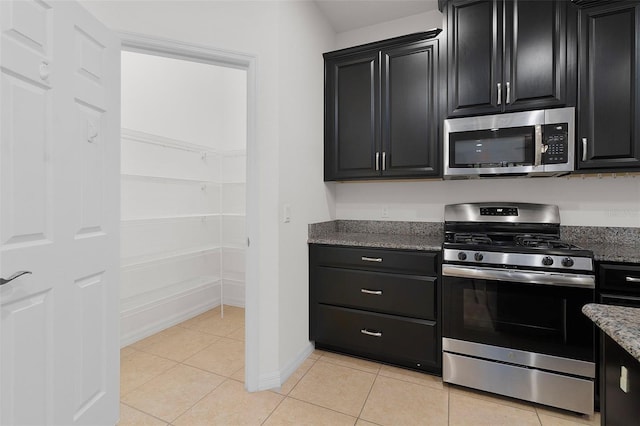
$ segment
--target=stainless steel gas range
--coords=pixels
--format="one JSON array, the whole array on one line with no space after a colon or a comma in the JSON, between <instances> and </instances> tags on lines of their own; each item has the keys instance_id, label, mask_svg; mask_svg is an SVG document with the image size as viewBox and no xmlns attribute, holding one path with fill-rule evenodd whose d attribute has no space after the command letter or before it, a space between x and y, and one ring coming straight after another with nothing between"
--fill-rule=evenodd
<instances>
[{"instance_id":1,"label":"stainless steel gas range","mask_svg":"<svg viewBox=\"0 0 640 426\"><path fill-rule=\"evenodd\" d=\"M560 220L558 206L522 203L491 202L445 205L445 241L443 247L443 381L586 414L593 414L595 369L593 324L581 313L582 305L594 301L595 276L592 253L560 240Z\"/></svg>"}]
</instances>

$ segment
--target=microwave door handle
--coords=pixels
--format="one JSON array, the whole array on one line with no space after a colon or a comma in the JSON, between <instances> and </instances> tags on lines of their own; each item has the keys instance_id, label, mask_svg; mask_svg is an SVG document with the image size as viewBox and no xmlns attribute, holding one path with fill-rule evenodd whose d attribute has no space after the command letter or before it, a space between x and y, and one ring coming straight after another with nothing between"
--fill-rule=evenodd
<instances>
[{"instance_id":1,"label":"microwave door handle","mask_svg":"<svg viewBox=\"0 0 640 426\"><path fill-rule=\"evenodd\" d=\"M537 166L542 165L542 154L545 148L542 143L542 125L535 125L535 143L534 150L535 154L534 165Z\"/></svg>"}]
</instances>

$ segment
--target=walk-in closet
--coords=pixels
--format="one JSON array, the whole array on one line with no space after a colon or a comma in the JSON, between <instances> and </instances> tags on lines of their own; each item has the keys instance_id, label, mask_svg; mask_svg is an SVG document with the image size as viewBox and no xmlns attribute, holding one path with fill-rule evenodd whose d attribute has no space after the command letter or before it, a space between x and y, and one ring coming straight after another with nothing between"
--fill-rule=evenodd
<instances>
[{"instance_id":1,"label":"walk-in closet","mask_svg":"<svg viewBox=\"0 0 640 426\"><path fill-rule=\"evenodd\" d=\"M216 315L224 316L224 307L245 307L246 190L246 148L247 76L245 70L136 52L123 51L122 56L121 238L121 345L127 345L217 307Z\"/></svg>"}]
</instances>

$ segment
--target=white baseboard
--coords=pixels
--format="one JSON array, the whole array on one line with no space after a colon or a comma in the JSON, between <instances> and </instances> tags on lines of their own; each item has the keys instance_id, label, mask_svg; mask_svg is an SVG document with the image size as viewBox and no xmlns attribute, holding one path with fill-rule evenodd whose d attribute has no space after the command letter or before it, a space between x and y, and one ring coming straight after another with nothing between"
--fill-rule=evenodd
<instances>
[{"instance_id":1,"label":"white baseboard","mask_svg":"<svg viewBox=\"0 0 640 426\"><path fill-rule=\"evenodd\" d=\"M264 374L261 374L259 378L258 391L273 389L280 389L283 383L285 383L289 378L302 364L314 350L314 346L310 341L299 353L294 359L278 371Z\"/></svg>"},{"instance_id":2,"label":"white baseboard","mask_svg":"<svg viewBox=\"0 0 640 426\"><path fill-rule=\"evenodd\" d=\"M120 345L123 347L198 315L208 310L220 305L219 283L215 282L158 300L151 300L147 303L120 313Z\"/></svg>"},{"instance_id":3,"label":"white baseboard","mask_svg":"<svg viewBox=\"0 0 640 426\"><path fill-rule=\"evenodd\" d=\"M245 283L223 278L221 282L223 290L222 291L222 302L226 305L230 305L238 307L245 307Z\"/></svg>"}]
</instances>

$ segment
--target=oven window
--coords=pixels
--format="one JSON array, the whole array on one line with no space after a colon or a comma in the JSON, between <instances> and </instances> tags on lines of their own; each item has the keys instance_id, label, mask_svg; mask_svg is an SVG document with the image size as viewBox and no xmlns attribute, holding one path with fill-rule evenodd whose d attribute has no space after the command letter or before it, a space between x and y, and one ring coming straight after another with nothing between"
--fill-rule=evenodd
<instances>
[{"instance_id":1,"label":"oven window","mask_svg":"<svg viewBox=\"0 0 640 426\"><path fill-rule=\"evenodd\" d=\"M518 165L532 165L534 161L534 126L526 126L525 127L461 132L457 132L449 134L450 142L450 167L502 167Z\"/></svg>"},{"instance_id":2,"label":"oven window","mask_svg":"<svg viewBox=\"0 0 640 426\"><path fill-rule=\"evenodd\" d=\"M580 311L583 305L594 301L594 290L587 289L478 279L452 277L446 276L443 280L443 336L460 340L578 359L593 361L593 345L594 327L590 320Z\"/></svg>"},{"instance_id":3,"label":"oven window","mask_svg":"<svg viewBox=\"0 0 640 426\"><path fill-rule=\"evenodd\" d=\"M523 294L515 293L500 293L487 287L484 281L474 281L471 288L463 289L463 322L466 329L482 331L492 333L519 333L566 340L563 315L566 301L541 295L537 297L534 304L529 304L529 297ZM544 316L540 312L545 312Z\"/></svg>"}]
</instances>

